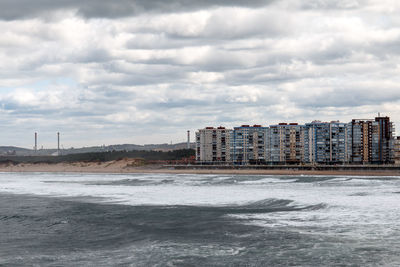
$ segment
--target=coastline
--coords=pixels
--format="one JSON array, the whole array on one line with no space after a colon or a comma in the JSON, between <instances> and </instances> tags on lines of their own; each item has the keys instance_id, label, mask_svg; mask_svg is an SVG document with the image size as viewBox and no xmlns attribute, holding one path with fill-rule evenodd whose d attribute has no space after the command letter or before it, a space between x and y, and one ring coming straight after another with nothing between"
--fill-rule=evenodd
<instances>
[{"instance_id":1,"label":"coastline","mask_svg":"<svg viewBox=\"0 0 400 267\"><path fill-rule=\"evenodd\" d=\"M374 170L308 170L291 168L289 169L248 169L244 168L240 169L224 168L196 168L196 166L192 166L184 168L174 168L173 166L157 165L142 165L137 159L123 159L114 161L102 162L84 162L62 163L21 163L17 164L5 163L0 164L0 172L37 172L60 173L113 173L117 174L134 173L157 173L180 174L205 174L248 175L316 175L339 176L400 176L400 170L395 169L391 170L382 170L380 169Z\"/></svg>"}]
</instances>

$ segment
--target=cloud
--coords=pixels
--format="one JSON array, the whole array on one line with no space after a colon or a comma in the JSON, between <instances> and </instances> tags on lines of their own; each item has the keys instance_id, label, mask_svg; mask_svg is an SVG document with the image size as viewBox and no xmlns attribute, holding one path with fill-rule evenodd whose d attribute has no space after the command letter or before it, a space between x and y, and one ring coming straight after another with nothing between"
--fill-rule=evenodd
<instances>
[{"instance_id":1,"label":"cloud","mask_svg":"<svg viewBox=\"0 0 400 267\"><path fill-rule=\"evenodd\" d=\"M397 16L400 6L392 1L304 1L294 0L272 1L167 1L98 1L90 0L74 1L7 1L0 3L0 26L3 30L0 40L0 123L5 126L0 137L7 144L30 146L29 133L39 130L43 141L53 145L54 132L62 131L64 143L73 146L119 142L138 143L152 143L184 141L187 128L193 130L210 125L224 125L230 127L242 124L259 124L266 125L282 122L306 122L314 119L347 121L354 117L372 117L380 110L400 122L400 112L396 106L400 101L400 63L400 20Z\"/></svg>"},{"instance_id":2,"label":"cloud","mask_svg":"<svg viewBox=\"0 0 400 267\"><path fill-rule=\"evenodd\" d=\"M330 0L311 0L307 1L301 1L301 4L302 8L309 9L323 9L328 10L337 9L341 10L346 9L354 9L359 8L365 5L367 1L368 0L338 0L334 1Z\"/></svg>"},{"instance_id":3,"label":"cloud","mask_svg":"<svg viewBox=\"0 0 400 267\"><path fill-rule=\"evenodd\" d=\"M254 0L249 2L245 2L238 0L229 1L221 0L198 0L194 1L180 0L165 1L163 0L118 0L114 1L102 0L59 0L55 1L49 0L38 0L34 1L26 0L2 0L1 5L0 18L4 20L12 20L39 17L46 17L57 11L70 10L74 11L78 14L86 18L112 18L112 19L124 17L135 16L145 13L168 13L185 12L208 8L223 6L258 7L267 5L274 0Z\"/></svg>"}]
</instances>

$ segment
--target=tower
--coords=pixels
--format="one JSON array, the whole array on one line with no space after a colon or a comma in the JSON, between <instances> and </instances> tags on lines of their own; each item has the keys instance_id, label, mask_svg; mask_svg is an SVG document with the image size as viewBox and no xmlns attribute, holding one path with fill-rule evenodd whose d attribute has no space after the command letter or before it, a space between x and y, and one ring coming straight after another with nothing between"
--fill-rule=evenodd
<instances>
[{"instance_id":1,"label":"tower","mask_svg":"<svg viewBox=\"0 0 400 267\"><path fill-rule=\"evenodd\" d=\"M190 149L190 130L188 130L187 133L187 149Z\"/></svg>"},{"instance_id":2,"label":"tower","mask_svg":"<svg viewBox=\"0 0 400 267\"><path fill-rule=\"evenodd\" d=\"M34 143L35 141L34 150L36 153L37 149L37 133L36 131L34 135L35 137Z\"/></svg>"},{"instance_id":3,"label":"tower","mask_svg":"<svg viewBox=\"0 0 400 267\"><path fill-rule=\"evenodd\" d=\"M57 132L57 155L60 155L60 134L61 133Z\"/></svg>"}]
</instances>

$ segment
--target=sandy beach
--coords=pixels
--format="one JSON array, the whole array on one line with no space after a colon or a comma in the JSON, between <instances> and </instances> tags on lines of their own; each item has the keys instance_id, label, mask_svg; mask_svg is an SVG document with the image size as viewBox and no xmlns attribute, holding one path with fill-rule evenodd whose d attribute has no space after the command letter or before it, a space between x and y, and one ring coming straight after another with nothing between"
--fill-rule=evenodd
<instances>
[{"instance_id":1,"label":"sandy beach","mask_svg":"<svg viewBox=\"0 0 400 267\"><path fill-rule=\"evenodd\" d=\"M376 170L354 171L350 170L336 171L325 171L286 169L281 170L273 169L196 169L195 167L187 169L177 169L160 165L143 165L141 160L134 159L124 159L105 162L88 162L58 163L53 164L45 163L21 163L19 164L5 163L0 164L0 172L64 172L87 173L165 173L188 174L227 174L250 175L343 175L366 176L400 176L400 171L396 170Z\"/></svg>"}]
</instances>

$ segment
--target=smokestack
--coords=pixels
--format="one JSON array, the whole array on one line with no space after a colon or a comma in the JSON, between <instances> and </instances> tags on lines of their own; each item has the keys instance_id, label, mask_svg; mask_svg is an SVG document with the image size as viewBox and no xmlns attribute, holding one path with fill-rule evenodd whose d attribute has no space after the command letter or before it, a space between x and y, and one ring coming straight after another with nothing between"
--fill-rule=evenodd
<instances>
[{"instance_id":1,"label":"smokestack","mask_svg":"<svg viewBox=\"0 0 400 267\"><path fill-rule=\"evenodd\" d=\"M60 134L61 133L57 132L57 143L58 141L57 148L57 154L60 155Z\"/></svg>"},{"instance_id":2,"label":"smokestack","mask_svg":"<svg viewBox=\"0 0 400 267\"><path fill-rule=\"evenodd\" d=\"M34 150L36 153L37 149L37 132L35 132L35 141Z\"/></svg>"},{"instance_id":3,"label":"smokestack","mask_svg":"<svg viewBox=\"0 0 400 267\"><path fill-rule=\"evenodd\" d=\"M187 134L187 149L190 149L190 132L188 129Z\"/></svg>"}]
</instances>

